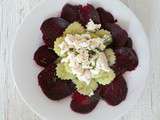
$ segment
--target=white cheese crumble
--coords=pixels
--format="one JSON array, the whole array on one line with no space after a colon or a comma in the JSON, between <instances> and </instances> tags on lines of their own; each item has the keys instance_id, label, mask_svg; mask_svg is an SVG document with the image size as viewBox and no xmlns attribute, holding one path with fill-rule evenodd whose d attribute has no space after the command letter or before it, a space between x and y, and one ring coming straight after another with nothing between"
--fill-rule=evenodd
<instances>
[{"instance_id":1,"label":"white cheese crumble","mask_svg":"<svg viewBox=\"0 0 160 120\"><path fill-rule=\"evenodd\" d=\"M59 46L61 49L61 53L63 54L67 52L72 48L78 51L83 48L86 49L91 50L95 50L97 48L101 50L104 50L106 46L104 44L106 39L98 37L96 38L91 38L90 34L75 35L67 34L64 40L64 42L62 42Z\"/></svg>"},{"instance_id":2,"label":"white cheese crumble","mask_svg":"<svg viewBox=\"0 0 160 120\"><path fill-rule=\"evenodd\" d=\"M77 76L79 80L86 82L86 83L88 86L90 82L92 77L91 72L90 70L85 70L83 74L81 75L79 75Z\"/></svg>"},{"instance_id":3,"label":"white cheese crumble","mask_svg":"<svg viewBox=\"0 0 160 120\"><path fill-rule=\"evenodd\" d=\"M116 63L116 56L114 52L111 48L109 48L105 50L105 54L108 60L108 64L111 66Z\"/></svg>"},{"instance_id":4,"label":"white cheese crumble","mask_svg":"<svg viewBox=\"0 0 160 120\"><path fill-rule=\"evenodd\" d=\"M66 54L66 57L62 58L61 62L65 63L69 63L68 64L71 69L71 72L81 81L82 81L86 82L87 86L89 84L91 80L93 75L98 74L100 70L107 71L107 73L110 69L109 67L107 58L104 52L100 52L103 51L106 47L105 42L108 38L108 36L93 38L91 38L91 36L89 33L89 31L94 32L97 30L98 30L102 27L101 26L100 24L94 24L94 23L91 19L90 22L86 25L87 29L88 32L84 34L78 35L80 34L71 35L73 34L67 34L63 42L59 45L62 54Z\"/></svg>"},{"instance_id":5,"label":"white cheese crumble","mask_svg":"<svg viewBox=\"0 0 160 120\"><path fill-rule=\"evenodd\" d=\"M87 30L91 32L95 32L97 30L101 28L101 24L95 24L92 20L91 18L86 26Z\"/></svg>"},{"instance_id":6,"label":"white cheese crumble","mask_svg":"<svg viewBox=\"0 0 160 120\"><path fill-rule=\"evenodd\" d=\"M61 54L63 54L67 52L70 48L68 44L65 43L67 42L62 42L59 46L61 50Z\"/></svg>"},{"instance_id":7,"label":"white cheese crumble","mask_svg":"<svg viewBox=\"0 0 160 120\"><path fill-rule=\"evenodd\" d=\"M108 61L104 53L105 52L101 52L100 51L99 56L96 63L96 69L101 70L105 70L103 71L109 72L110 68L109 69Z\"/></svg>"}]
</instances>

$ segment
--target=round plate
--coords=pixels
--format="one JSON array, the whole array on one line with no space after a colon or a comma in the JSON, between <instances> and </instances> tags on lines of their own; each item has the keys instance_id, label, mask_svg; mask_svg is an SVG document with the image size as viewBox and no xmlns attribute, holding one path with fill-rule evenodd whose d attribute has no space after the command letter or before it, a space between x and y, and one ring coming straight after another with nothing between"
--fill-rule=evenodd
<instances>
[{"instance_id":1,"label":"round plate","mask_svg":"<svg viewBox=\"0 0 160 120\"><path fill-rule=\"evenodd\" d=\"M145 84L145 80L148 73L149 65L149 52L147 40L146 36L142 27L140 23L134 14L123 4L118 0L79 0L75 2L75 0L46 0L46 1L34 9L28 17L26 18L18 31L17 35L12 47L11 52L11 71L20 95L24 98L25 102L29 105L32 110L42 117L46 118L48 120L97 120L99 119L104 120L108 119L109 120L113 120L121 116L129 110L137 101L141 94ZM37 77L38 73L43 69L34 63L33 59L34 53L39 46L43 44L42 39L42 35L40 31L40 26L44 20L50 17L56 16L60 14L62 7L67 3L78 4L84 4L88 3L92 4L96 7L102 7L111 12L118 21L118 25L119 24L128 31L129 35L133 40L134 48L138 54L139 60L139 65L135 71L129 72L125 74L125 78L126 78L129 90L126 100L119 105L115 107L109 106L108 104L101 100L94 111L89 114L84 115L72 112L70 108L70 104L71 98L69 97L63 100L57 102L49 100L42 92L38 84Z\"/></svg>"}]
</instances>

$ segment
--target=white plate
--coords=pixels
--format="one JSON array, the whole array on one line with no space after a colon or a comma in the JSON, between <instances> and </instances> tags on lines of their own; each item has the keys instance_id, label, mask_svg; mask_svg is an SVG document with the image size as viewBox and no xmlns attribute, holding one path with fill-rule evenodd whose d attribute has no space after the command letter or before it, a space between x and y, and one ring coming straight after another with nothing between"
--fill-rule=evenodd
<instances>
[{"instance_id":1,"label":"white plate","mask_svg":"<svg viewBox=\"0 0 160 120\"><path fill-rule=\"evenodd\" d=\"M59 102L52 101L47 98L41 91L38 85L37 78L38 73L43 69L37 66L33 60L34 53L39 46L43 44L42 42L40 28L42 22L46 19L50 17L59 15L60 12L65 3L70 3L74 4L76 0L44 0L46 1L32 11L30 15L25 19L18 32L12 48L11 65L11 71L17 87L19 92L29 106L34 111L39 115L44 118L48 120L107 120L105 119L112 120L118 118L128 111L137 101L141 94L145 84L145 80L148 73L149 65L149 52L147 40L146 36L142 27L140 23L133 13L123 4L118 0L89 0L91 1L83 0L77 0L76 4L82 3L81 4L91 3L97 7L100 6L111 12L119 22L119 24L125 28L128 32L130 36L133 40L134 47L138 55L139 59L139 65L135 71L130 72L125 75L129 89L127 99L119 105L115 107L111 107L101 100L94 111L89 114L85 115L78 114L74 112L72 112L69 105L71 100L70 97Z\"/></svg>"}]
</instances>

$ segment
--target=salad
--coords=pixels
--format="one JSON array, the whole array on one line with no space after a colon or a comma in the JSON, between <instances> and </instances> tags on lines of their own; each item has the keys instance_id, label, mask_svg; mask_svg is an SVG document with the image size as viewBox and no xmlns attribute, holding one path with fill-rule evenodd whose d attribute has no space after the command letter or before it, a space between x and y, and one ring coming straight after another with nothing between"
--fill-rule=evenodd
<instances>
[{"instance_id":1,"label":"salad","mask_svg":"<svg viewBox=\"0 0 160 120\"><path fill-rule=\"evenodd\" d=\"M120 104L126 98L128 90L127 83L123 75L125 72L135 70L138 65L138 58L136 53L133 48L132 41L127 32L119 26L117 21L110 12L105 11L102 7L96 8L90 4L84 6L80 5L76 5L66 4L63 8L60 17L53 17L46 20L42 23L41 28L44 45L37 49L34 55L34 59L36 63L44 68L38 75L38 81L42 91L49 99L54 100L60 100L65 98L71 95L72 99L70 106L73 111L80 113L88 113L92 111L97 105L100 99L104 100L110 105L115 106Z\"/></svg>"}]
</instances>

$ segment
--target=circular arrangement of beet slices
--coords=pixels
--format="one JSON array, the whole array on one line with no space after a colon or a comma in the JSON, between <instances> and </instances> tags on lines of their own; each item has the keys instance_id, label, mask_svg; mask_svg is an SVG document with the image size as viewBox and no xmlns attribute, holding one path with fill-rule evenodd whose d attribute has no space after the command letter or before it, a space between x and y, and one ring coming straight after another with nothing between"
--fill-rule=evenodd
<instances>
[{"instance_id":1,"label":"circular arrangement of beet slices","mask_svg":"<svg viewBox=\"0 0 160 120\"><path fill-rule=\"evenodd\" d=\"M85 114L90 112L96 107L98 103L101 98L106 101L109 105L115 106L119 104L125 100L128 91L127 84L123 76L126 71L131 71L135 69L138 65L138 58L136 53L133 48L132 39L128 35L125 29L121 28L118 24L117 21L111 13L100 7L96 8L90 4L84 6L80 5L76 5L66 4L63 8L60 17L53 17L48 19L43 22L41 26L42 38L45 45L38 48L34 55L34 59L36 63L45 68L39 73L38 78L39 85L43 92L49 99L54 100L60 100L68 96L72 95L72 100L70 104L71 109L76 112ZM116 57L116 63L110 67L116 72L116 78L109 84L104 86L100 85L92 96L86 96L79 93L75 90L75 86L71 80L63 80L59 79L56 75L56 66L55 62L58 57L54 51L53 52L54 41L57 37L61 36L69 24L75 21L80 22L84 27L88 23L91 18L95 23L102 25L102 29L105 29L111 32L112 37L113 41L111 45L107 47L114 49Z\"/></svg>"}]
</instances>

